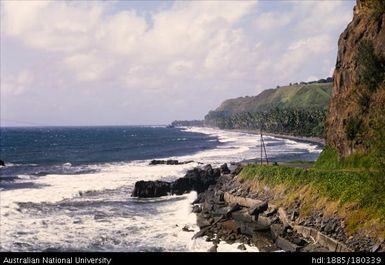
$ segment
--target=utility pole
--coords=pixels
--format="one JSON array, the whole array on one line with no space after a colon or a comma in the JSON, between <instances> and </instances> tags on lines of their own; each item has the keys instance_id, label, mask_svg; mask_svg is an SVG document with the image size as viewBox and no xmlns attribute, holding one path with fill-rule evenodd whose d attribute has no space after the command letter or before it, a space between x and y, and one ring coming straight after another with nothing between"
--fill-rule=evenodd
<instances>
[{"instance_id":1,"label":"utility pole","mask_svg":"<svg viewBox=\"0 0 385 265\"><path fill-rule=\"evenodd\" d=\"M261 125L260 130L260 149L261 155L260 160L261 166L263 163L263 151L264 151L266 162L268 165L269 163L268 158L265 145L263 138L262 127Z\"/></svg>"},{"instance_id":2,"label":"utility pole","mask_svg":"<svg viewBox=\"0 0 385 265\"><path fill-rule=\"evenodd\" d=\"M261 125L260 132L260 149L261 155L260 160L261 166L263 163L263 149L262 145L263 141L262 131L262 127Z\"/></svg>"}]
</instances>

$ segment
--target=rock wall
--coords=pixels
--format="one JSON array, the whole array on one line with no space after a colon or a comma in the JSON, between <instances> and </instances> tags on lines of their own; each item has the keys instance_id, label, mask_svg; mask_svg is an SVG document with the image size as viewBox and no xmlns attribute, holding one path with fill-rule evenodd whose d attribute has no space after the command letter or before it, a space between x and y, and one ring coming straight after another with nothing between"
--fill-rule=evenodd
<instances>
[{"instance_id":1,"label":"rock wall","mask_svg":"<svg viewBox=\"0 0 385 265\"><path fill-rule=\"evenodd\" d=\"M357 0L352 21L341 35L338 44L338 54L334 76L334 81L332 94L325 126L326 144L331 146L337 148L341 156L345 157L350 154L357 151L367 151L370 147L364 140L370 136L370 115L375 108L379 108L378 99L384 94L385 86L380 84L378 89L369 93L365 92L367 88L360 84L360 76L359 72L360 66L357 62L357 56L360 44L364 40L369 40L373 45L376 56L385 58L385 15L381 9L375 14L372 3L376 2L383 7L385 5L379 0ZM351 125L352 121L357 121L357 133L349 136L348 129L356 124ZM362 103L363 95L367 97L367 103ZM362 104L368 104L367 108L363 111Z\"/></svg>"}]
</instances>

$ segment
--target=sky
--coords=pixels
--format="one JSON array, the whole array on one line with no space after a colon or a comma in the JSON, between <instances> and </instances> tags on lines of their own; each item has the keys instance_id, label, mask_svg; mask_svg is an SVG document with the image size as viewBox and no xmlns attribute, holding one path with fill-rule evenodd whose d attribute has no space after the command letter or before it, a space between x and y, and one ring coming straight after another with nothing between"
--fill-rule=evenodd
<instances>
[{"instance_id":1,"label":"sky","mask_svg":"<svg viewBox=\"0 0 385 265\"><path fill-rule=\"evenodd\" d=\"M272 1L95 1L3 0L1 7L1 126L46 125L154 125L167 124L174 120L202 119L207 112L216 108L225 99L242 96L253 96L266 89L295 82L318 80L332 75L336 60L338 38L352 18L355 0Z\"/></svg>"}]
</instances>

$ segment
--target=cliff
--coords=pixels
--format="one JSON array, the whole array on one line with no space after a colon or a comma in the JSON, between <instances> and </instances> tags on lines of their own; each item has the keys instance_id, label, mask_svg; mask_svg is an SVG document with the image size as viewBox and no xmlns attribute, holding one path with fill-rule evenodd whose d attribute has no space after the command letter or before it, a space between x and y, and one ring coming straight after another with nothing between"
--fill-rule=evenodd
<instances>
[{"instance_id":1,"label":"cliff","mask_svg":"<svg viewBox=\"0 0 385 265\"><path fill-rule=\"evenodd\" d=\"M385 87L384 83L385 61L385 0L357 0L352 21L341 35L338 44L338 53L335 71L333 76L334 80L331 100L325 126L326 144L337 149L341 157L346 157L353 153L370 153L384 138L380 131L384 129L385 103Z\"/></svg>"}]
</instances>

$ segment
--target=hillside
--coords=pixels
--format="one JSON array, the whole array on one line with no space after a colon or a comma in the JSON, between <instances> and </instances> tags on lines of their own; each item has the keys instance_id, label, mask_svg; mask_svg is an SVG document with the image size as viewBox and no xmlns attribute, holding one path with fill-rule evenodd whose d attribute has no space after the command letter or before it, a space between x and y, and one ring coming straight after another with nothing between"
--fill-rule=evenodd
<instances>
[{"instance_id":1,"label":"hillside","mask_svg":"<svg viewBox=\"0 0 385 265\"><path fill-rule=\"evenodd\" d=\"M265 90L256 96L231 99L225 101L214 111L227 111L231 113L250 112L256 112L269 110L275 108L304 108L302 109L311 108L327 108L331 93L332 83L313 83L311 84L300 84Z\"/></svg>"},{"instance_id":2,"label":"hillside","mask_svg":"<svg viewBox=\"0 0 385 265\"><path fill-rule=\"evenodd\" d=\"M205 117L205 126L216 127L223 129L247 129L249 130L262 129L267 132L274 133L287 134L299 136L310 136L323 137L324 129L324 121L331 94L332 83L327 81L331 81L331 78L318 80L318 82L304 83L270 89L264 91L256 96L250 97L244 97L226 100L215 110L208 113Z\"/></svg>"}]
</instances>

